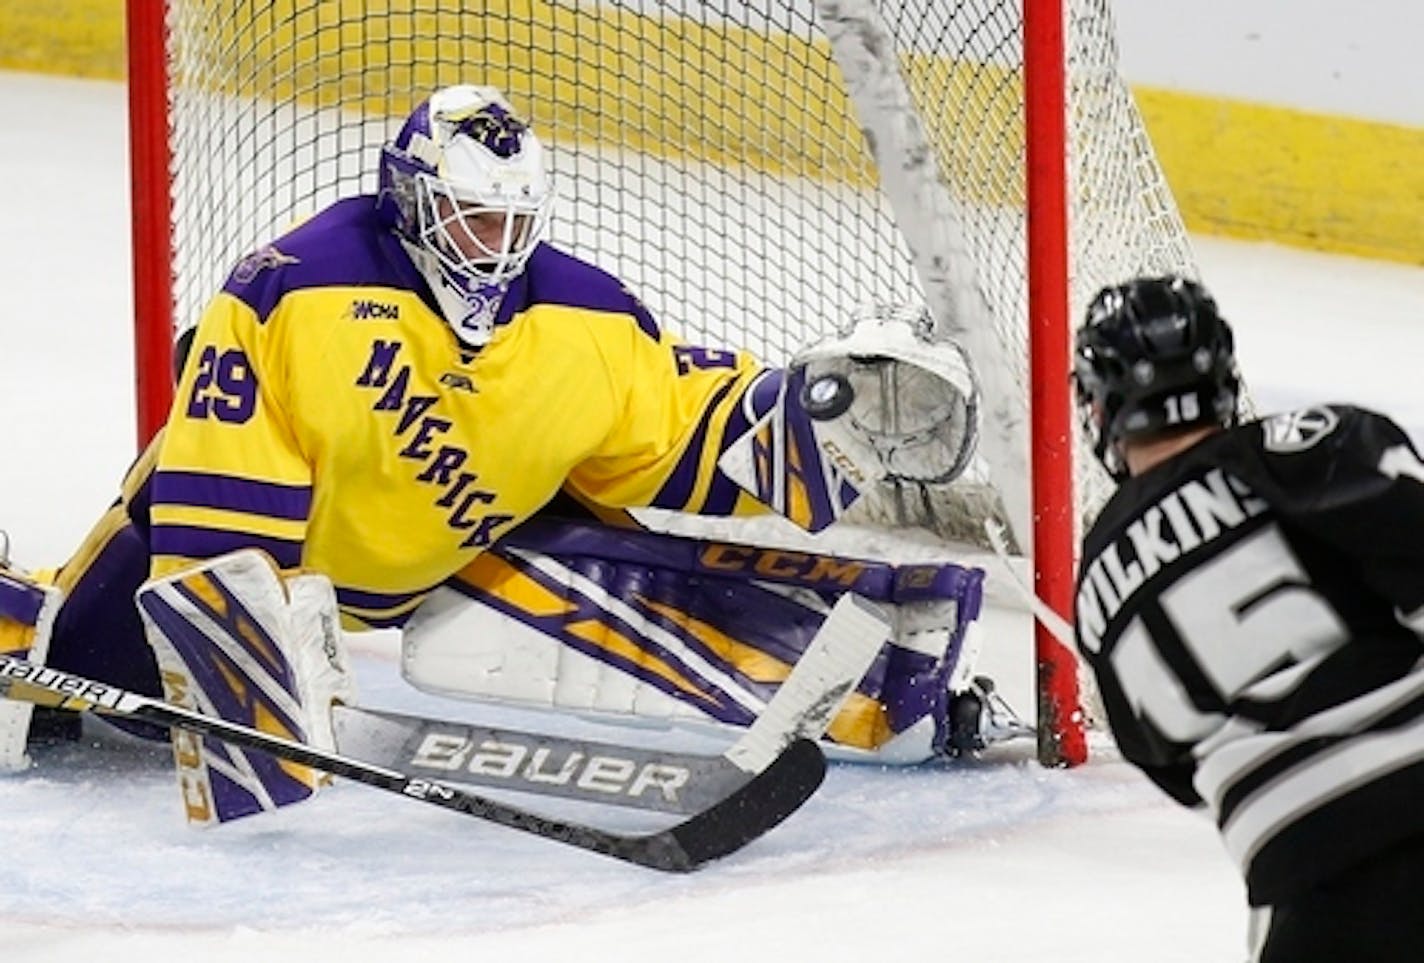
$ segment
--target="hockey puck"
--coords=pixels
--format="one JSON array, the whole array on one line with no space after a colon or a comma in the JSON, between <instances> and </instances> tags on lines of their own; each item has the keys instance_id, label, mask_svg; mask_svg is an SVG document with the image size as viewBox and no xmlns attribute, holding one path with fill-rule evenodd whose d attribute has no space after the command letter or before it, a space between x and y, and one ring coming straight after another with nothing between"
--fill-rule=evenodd
<instances>
[{"instance_id":1,"label":"hockey puck","mask_svg":"<svg viewBox=\"0 0 1424 963\"><path fill-rule=\"evenodd\" d=\"M834 419L844 414L854 400L855 393L849 381L843 374L831 373L816 378L806 383L801 393L801 403L803 408L812 419L822 421Z\"/></svg>"}]
</instances>

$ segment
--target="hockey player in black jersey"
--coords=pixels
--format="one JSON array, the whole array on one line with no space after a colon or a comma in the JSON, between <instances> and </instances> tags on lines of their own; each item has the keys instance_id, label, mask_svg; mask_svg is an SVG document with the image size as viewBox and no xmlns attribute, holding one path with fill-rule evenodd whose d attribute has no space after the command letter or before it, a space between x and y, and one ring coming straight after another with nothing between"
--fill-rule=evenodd
<instances>
[{"instance_id":1,"label":"hockey player in black jersey","mask_svg":"<svg viewBox=\"0 0 1424 963\"><path fill-rule=\"evenodd\" d=\"M1253 959L1273 963L1424 961L1424 645L1424 466L1408 436L1387 417L1355 407L1330 403L1238 424L1238 380L1231 330L1199 283L1172 276L1140 278L1098 293L1076 338L1074 372L1080 416L1099 458L1121 484L1084 539L1076 600L1076 643L1095 674L1122 755L1178 802L1209 811L1244 877L1252 908Z\"/></svg>"}]
</instances>

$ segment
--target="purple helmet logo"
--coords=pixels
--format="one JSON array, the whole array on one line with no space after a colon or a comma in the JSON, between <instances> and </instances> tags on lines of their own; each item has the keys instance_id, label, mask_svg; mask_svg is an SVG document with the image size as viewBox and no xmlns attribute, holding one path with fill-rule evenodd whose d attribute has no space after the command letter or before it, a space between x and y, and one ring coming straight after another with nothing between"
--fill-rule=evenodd
<instances>
[{"instance_id":1,"label":"purple helmet logo","mask_svg":"<svg viewBox=\"0 0 1424 963\"><path fill-rule=\"evenodd\" d=\"M500 104L490 102L472 114L459 120L455 127L455 133L465 135L477 141L496 156L507 159L516 155L521 147L523 135L527 130L527 125Z\"/></svg>"}]
</instances>

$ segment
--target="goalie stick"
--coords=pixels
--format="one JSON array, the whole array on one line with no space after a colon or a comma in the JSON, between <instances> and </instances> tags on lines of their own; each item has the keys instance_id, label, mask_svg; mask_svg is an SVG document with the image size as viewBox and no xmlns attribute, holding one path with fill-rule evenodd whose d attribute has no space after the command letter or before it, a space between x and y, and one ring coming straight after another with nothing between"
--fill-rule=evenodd
<instances>
[{"instance_id":1,"label":"goalie stick","mask_svg":"<svg viewBox=\"0 0 1424 963\"><path fill-rule=\"evenodd\" d=\"M781 822L813 793L824 777L825 761L818 747L811 740L795 739L768 767L727 798L670 829L644 835L628 835L546 817L467 792L435 780L417 777L318 749L59 670L38 666L0 654L0 689L7 697L57 708L131 718L166 727L179 728L271 754L282 759L531 834L654 869L672 872L689 871L740 848Z\"/></svg>"},{"instance_id":2,"label":"goalie stick","mask_svg":"<svg viewBox=\"0 0 1424 963\"><path fill-rule=\"evenodd\" d=\"M1010 559L1005 529L992 520L985 520L984 527L990 545L1016 590L1027 606L1030 612L1049 632L1060 643L1072 651L1075 645L1073 625L1055 611L1028 585L1014 568Z\"/></svg>"},{"instance_id":3,"label":"goalie stick","mask_svg":"<svg viewBox=\"0 0 1424 963\"><path fill-rule=\"evenodd\" d=\"M1073 657L1073 665L1081 670L1081 663L1077 660L1074 625L1057 612L1033 590L1014 567L1010 558L1005 529L992 520L985 520L984 529L993 550L1017 593L1025 603L1029 611L1064 648ZM1078 710L1082 713L1082 720L1091 727L1106 727L1108 715L1100 693L1093 684L1080 685Z\"/></svg>"},{"instance_id":4,"label":"goalie stick","mask_svg":"<svg viewBox=\"0 0 1424 963\"><path fill-rule=\"evenodd\" d=\"M332 712L338 751L358 759L451 782L671 814L691 815L709 806L746 783L753 775L724 756L631 746L450 720L422 717L366 707L336 705Z\"/></svg>"},{"instance_id":5,"label":"goalie stick","mask_svg":"<svg viewBox=\"0 0 1424 963\"><path fill-rule=\"evenodd\" d=\"M414 716L357 706L337 706L332 710L337 744L341 752L392 768L409 768L449 781L683 815L698 813L747 783L792 737L821 738L841 704L865 674L891 629L883 614L859 597L847 595L837 604L781 686L747 731L721 755L703 755L629 746Z\"/></svg>"},{"instance_id":6,"label":"goalie stick","mask_svg":"<svg viewBox=\"0 0 1424 963\"><path fill-rule=\"evenodd\" d=\"M808 697L773 714L774 698L758 721L769 720L759 731L755 722L740 742L736 762L755 774L728 796L671 828L648 834L625 834L546 817L465 791L436 780L417 777L322 750L66 672L0 654L0 695L56 708L132 718L170 728L180 728L267 753L295 763L561 843L661 871L685 873L738 850L780 823L812 795L825 776L825 758L813 741L798 735L800 725L824 726L861 677L846 678L845 672L862 657L860 675L884 642L887 622L874 606L847 593L817 633L828 642L808 664L803 657L782 687L784 691L800 674L800 682L790 691Z\"/></svg>"}]
</instances>

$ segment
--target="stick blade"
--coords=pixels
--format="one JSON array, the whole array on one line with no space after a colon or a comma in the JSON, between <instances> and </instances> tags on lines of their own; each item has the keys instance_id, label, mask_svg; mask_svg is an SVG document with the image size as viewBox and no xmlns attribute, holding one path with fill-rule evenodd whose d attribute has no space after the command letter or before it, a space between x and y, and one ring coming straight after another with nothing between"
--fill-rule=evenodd
<instances>
[{"instance_id":1,"label":"stick blade","mask_svg":"<svg viewBox=\"0 0 1424 963\"><path fill-rule=\"evenodd\" d=\"M637 852L621 854L625 858L656 869L677 872L687 872L737 851L777 826L805 803L822 783L826 772L826 759L817 744L811 739L797 738L767 767L734 792L716 804L672 828L640 839Z\"/></svg>"}]
</instances>

